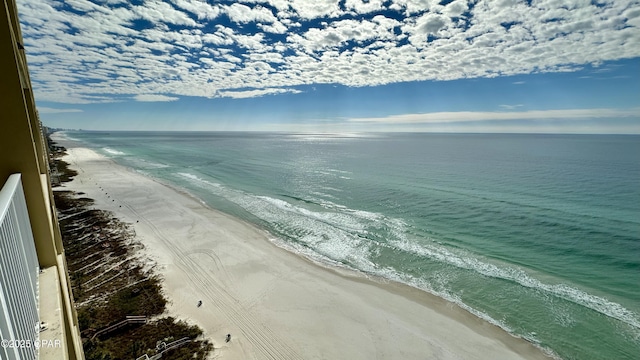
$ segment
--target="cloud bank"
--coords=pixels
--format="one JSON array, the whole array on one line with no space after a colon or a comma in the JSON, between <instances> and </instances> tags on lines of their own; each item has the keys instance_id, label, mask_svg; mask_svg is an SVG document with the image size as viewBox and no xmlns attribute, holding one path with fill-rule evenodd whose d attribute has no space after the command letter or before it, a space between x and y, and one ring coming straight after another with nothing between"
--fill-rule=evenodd
<instances>
[{"instance_id":1,"label":"cloud bank","mask_svg":"<svg viewBox=\"0 0 640 360\"><path fill-rule=\"evenodd\" d=\"M42 107L38 107L39 114L40 113L52 114L63 113L79 113L84 111L80 109L68 108L58 108Z\"/></svg>"},{"instance_id":2,"label":"cloud bank","mask_svg":"<svg viewBox=\"0 0 640 360\"><path fill-rule=\"evenodd\" d=\"M640 118L640 108L624 110L602 108L604 109L582 109L548 110L497 112L438 112L418 114L406 114L372 118L354 118L347 120L352 123L393 124L418 124L441 123L453 123L487 121L514 120L539 120L552 119L579 120L603 118Z\"/></svg>"},{"instance_id":3,"label":"cloud bank","mask_svg":"<svg viewBox=\"0 0 640 360\"><path fill-rule=\"evenodd\" d=\"M133 98L139 101L170 101L179 96L218 97L246 97L299 92L296 87L314 84L342 84L348 86L373 86L398 82L488 77L543 72L575 71L585 64L596 65L606 61L640 56L640 2L636 0L561 1L551 0L446 1L408 0L315 0L250 0L207 2L199 0L143 0L132 2L121 0L17 0L32 80L38 101L66 103L95 103L120 101Z\"/></svg>"},{"instance_id":4,"label":"cloud bank","mask_svg":"<svg viewBox=\"0 0 640 360\"><path fill-rule=\"evenodd\" d=\"M179 99L178 97L172 97L164 95L158 94L141 94L134 96L135 101L145 102L166 102L175 101Z\"/></svg>"}]
</instances>

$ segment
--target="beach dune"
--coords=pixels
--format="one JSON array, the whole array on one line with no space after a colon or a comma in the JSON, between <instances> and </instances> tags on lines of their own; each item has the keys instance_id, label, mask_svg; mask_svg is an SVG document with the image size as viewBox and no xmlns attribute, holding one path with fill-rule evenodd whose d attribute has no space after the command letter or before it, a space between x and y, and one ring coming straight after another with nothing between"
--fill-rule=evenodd
<instances>
[{"instance_id":1,"label":"beach dune","mask_svg":"<svg viewBox=\"0 0 640 360\"><path fill-rule=\"evenodd\" d=\"M146 254L163 278L163 288L169 300L168 310L171 315L199 325L214 344L215 350L211 357L226 359L541 359L548 358L543 352L525 340L513 337L501 329L444 300L405 285L372 279L347 270L323 267L274 245L263 230L206 206L191 196L122 166L89 149L80 147L56 135L54 140L68 149L65 159L80 174L64 186L96 200L96 207L114 212L115 216L133 225ZM225 342L227 334L231 334L231 341Z\"/></svg>"}]
</instances>

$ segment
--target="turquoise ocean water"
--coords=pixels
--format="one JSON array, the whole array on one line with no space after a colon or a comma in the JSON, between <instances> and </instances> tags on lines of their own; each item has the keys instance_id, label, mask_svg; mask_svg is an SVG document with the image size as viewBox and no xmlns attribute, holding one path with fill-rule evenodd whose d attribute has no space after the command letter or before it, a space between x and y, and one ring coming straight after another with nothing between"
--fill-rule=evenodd
<instances>
[{"instance_id":1,"label":"turquoise ocean water","mask_svg":"<svg viewBox=\"0 0 640 360\"><path fill-rule=\"evenodd\" d=\"M68 132L69 136L125 165L186 190L211 206L267 229L278 245L332 266L344 266L369 274L403 282L453 301L470 311L566 359L639 359L640 355L640 136L411 134L325 135L248 133Z\"/></svg>"}]
</instances>

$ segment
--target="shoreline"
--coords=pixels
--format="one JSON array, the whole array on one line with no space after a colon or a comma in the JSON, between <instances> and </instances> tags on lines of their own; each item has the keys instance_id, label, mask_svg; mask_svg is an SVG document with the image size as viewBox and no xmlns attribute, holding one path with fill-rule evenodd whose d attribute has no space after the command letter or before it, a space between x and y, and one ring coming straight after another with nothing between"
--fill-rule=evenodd
<instances>
[{"instance_id":1,"label":"shoreline","mask_svg":"<svg viewBox=\"0 0 640 360\"><path fill-rule=\"evenodd\" d=\"M136 172L56 134L51 139L66 147L69 155L63 158L79 173L73 181L62 186L70 190L83 192L96 201L96 207L111 211L120 219L133 224L146 253L158 264L166 294L170 301L169 312L187 318L204 329L216 348L211 356L233 359L256 358L334 358L367 359L420 358L457 359L547 359L552 358L529 341L511 334L499 327L440 297L402 283L376 277L345 268L334 268L287 250L271 241L266 230L211 208L189 193ZM229 331L233 335L231 343L225 343L224 338ZM195 306L198 299L205 300L201 309Z\"/></svg>"}]
</instances>

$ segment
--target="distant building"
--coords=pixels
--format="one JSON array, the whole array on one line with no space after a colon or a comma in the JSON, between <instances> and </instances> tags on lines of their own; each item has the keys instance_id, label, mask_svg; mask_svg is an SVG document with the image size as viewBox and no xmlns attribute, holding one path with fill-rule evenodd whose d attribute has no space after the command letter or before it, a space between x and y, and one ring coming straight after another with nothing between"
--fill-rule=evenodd
<instances>
[{"instance_id":1,"label":"distant building","mask_svg":"<svg viewBox=\"0 0 640 360\"><path fill-rule=\"evenodd\" d=\"M0 16L0 186L0 276L0 359L84 359L78 325L61 237L50 185L47 151L34 101L18 18L15 0L4 0Z\"/></svg>"}]
</instances>

